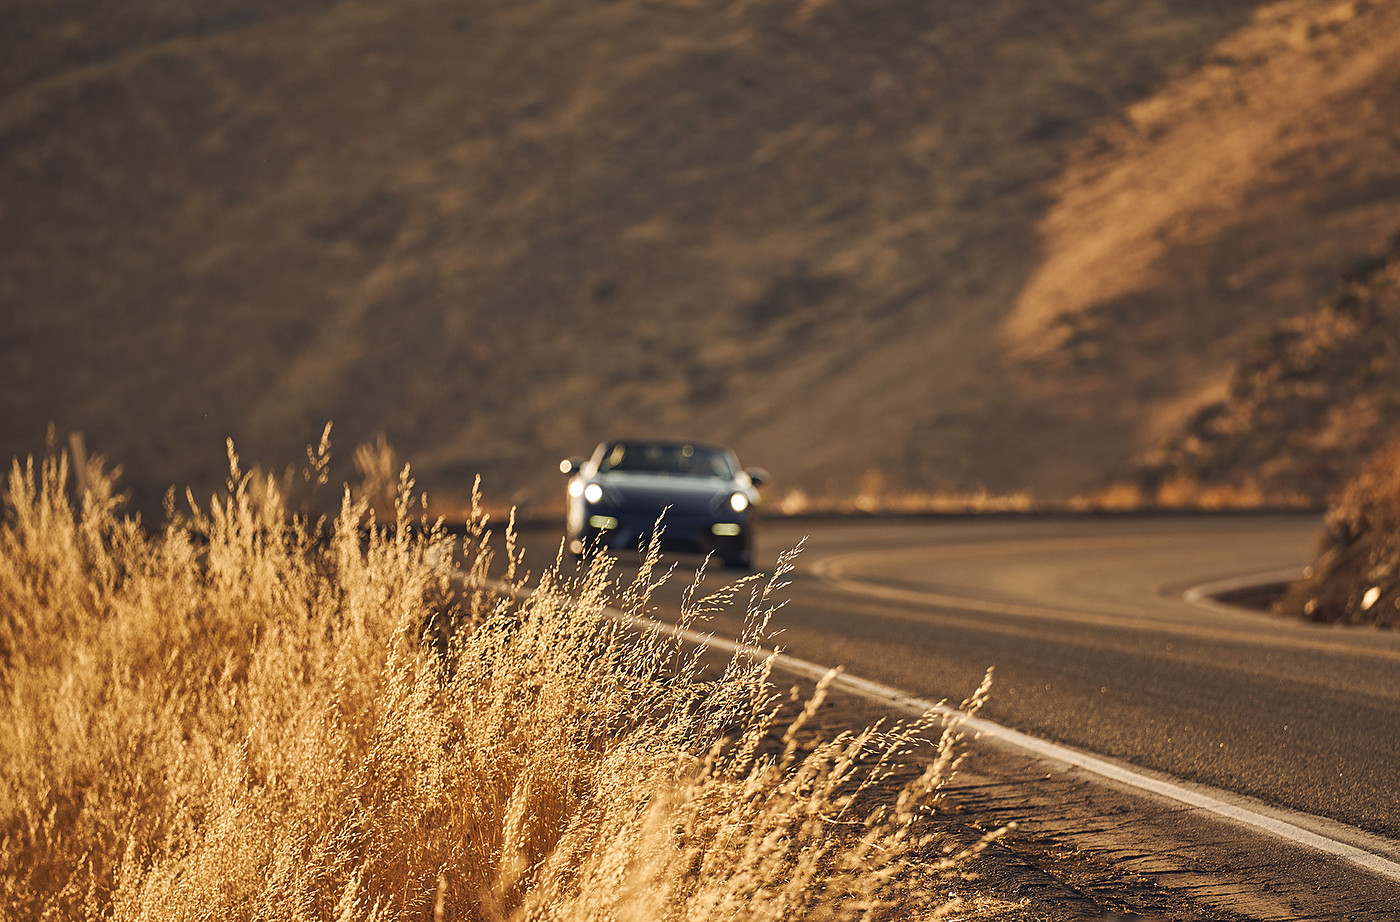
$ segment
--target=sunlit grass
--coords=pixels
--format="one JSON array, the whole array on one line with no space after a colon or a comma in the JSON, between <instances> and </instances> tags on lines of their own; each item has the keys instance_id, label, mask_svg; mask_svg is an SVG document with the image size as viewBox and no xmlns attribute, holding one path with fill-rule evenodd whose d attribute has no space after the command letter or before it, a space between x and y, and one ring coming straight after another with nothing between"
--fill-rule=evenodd
<instances>
[{"instance_id":1,"label":"sunlit grass","mask_svg":"<svg viewBox=\"0 0 1400 922\"><path fill-rule=\"evenodd\" d=\"M1239 483L1207 484L1185 473L1175 473L1163 479L1154 489L1147 489L1140 483L1119 481L1075 497L1068 502L1067 509L1074 512L1138 512L1147 513L1159 511L1190 512L1238 512L1277 509L1312 510L1316 504L1311 498L1299 493L1263 488L1255 479L1245 478Z\"/></svg>"},{"instance_id":2,"label":"sunlit grass","mask_svg":"<svg viewBox=\"0 0 1400 922\"><path fill-rule=\"evenodd\" d=\"M800 489L788 490L778 501L772 511L779 515L793 516L812 515L956 515L1031 512L1039 507L1028 492L994 493L984 490L961 492L954 491L946 492L892 490L867 486L851 495L812 495Z\"/></svg>"},{"instance_id":3,"label":"sunlit grass","mask_svg":"<svg viewBox=\"0 0 1400 922\"><path fill-rule=\"evenodd\" d=\"M957 762L956 731L928 719L815 741L803 729L822 693L786 735L776 733L767 662L738 657L718 666L668 634L629 627L620 617L647 614L665 574L648 555L638 580L620 588L605 557L575 579L551 569L530 585L511 539L497 552L478 507L461 542L423 518L406 469L398 476L391 524L378 525L368 498L347 489L337 515L326 522L295 514L280 482L243 473L231 447L228 491L206 502L170 503L167 522L154 530L123 514L111 478L90 464L81 509L68 500L69 465L63 456L13 467L0 532L0 917L18 919L845 919L977 917L996 902L960 903L948 893L968 854L929 819ZM691 625L728 600L748 600L747 644L764 641L787 561L769 579L753 578L715 599L691 593L677 620ZM928 744L928 766L898 792L887 790L890 772ZM311 456L313 482L324 478L325 441Z\"/></svg>"}]
</instances>

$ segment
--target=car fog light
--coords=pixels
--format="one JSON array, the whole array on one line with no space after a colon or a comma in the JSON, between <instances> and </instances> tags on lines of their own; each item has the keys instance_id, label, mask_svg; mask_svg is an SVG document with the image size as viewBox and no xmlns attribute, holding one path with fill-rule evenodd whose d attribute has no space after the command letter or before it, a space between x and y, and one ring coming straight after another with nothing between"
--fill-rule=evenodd
<instances>
[{"instance_id":1,"label":"car fog light","mask_svg":"<svg viewBox=\"0 0 1400 922\"><path fill-rule=\"evenodd\" d=\"M735 512L742 512L746 510L750 504L746 495L742 493L734 493L730 498L729 504Z\"/></svg>"},{"instance_id":2,"label":"car fog light","mask_svg":"<svg viewBox=\"0 0 1400 922\"><path fill-rule=\"evenodd\" d=\"M620 522L614 517L602 515L595 515L590 517L589 524L593 528L601 530L607 530L616 529Z\"/></svg>"},{"instance_id":3,"label":"car fog light","mask_svg":"<svg viewBox=\"0 0 1400 922\"><path fill-rule=\"evenodd\" d=\"M738 524L724 523L719 523L712 526L711 530L713 535L730 537L740 535L742 531L742 527Z\"/></svg>"}]
</instances>

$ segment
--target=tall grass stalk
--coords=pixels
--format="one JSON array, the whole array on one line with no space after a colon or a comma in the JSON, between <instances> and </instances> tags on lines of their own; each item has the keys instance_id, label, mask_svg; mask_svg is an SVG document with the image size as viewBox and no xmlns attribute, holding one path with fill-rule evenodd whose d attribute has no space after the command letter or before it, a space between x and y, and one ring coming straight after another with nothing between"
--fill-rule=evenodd
<instances>
[{"instance_id":1,"label":"tall grass stalk","mask_svg":"<svg viewBox=\"0 0 1400 922\"><path fill-rule=\"evenodd\" d=\"M528 596L515 542L495 561L485 516L475 513L460 547L441 525L421 521L407 469L400 475L393 523L377 524L368 500L347 489L331 522L293 513L281 483L242 472L231 447L228 490L150 530L123 514L111 478L92 465L89 491L77 506L68 498L69 465L63 455L12 467L0 534L0 917L11 919L230 919L651 920L912 918L951 911L946 881L966 856L937 837L926 819L955 761L952 729L943 735L942 755L895 797L882 797L886 776L924 739L941 733L931 719L805 744L797 726L778 737L767 663L736 658L725 668L707 670L700 652L661 632L638 631L610 615L613 601L631 616L647 613L662 574L653 547L639 579L619 591L606 558L568 580L553 567ZM787 562L771 578L735 588L750 595L747 642L763 641ZM712 604L691 593L679 619L692 624ZM515 593L487 590L490 579L504 579Z\"/></svg>"}]
</instances>

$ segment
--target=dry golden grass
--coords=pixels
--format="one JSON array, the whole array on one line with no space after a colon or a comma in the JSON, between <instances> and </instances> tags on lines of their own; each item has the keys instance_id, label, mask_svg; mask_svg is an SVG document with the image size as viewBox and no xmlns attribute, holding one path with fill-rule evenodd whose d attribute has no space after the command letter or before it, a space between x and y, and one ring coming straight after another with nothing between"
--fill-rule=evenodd
<instances>
[{"instance_id":1,"label":"dry golden grass","mask_svg":"<svg viewBox=\"0 0 1400 922\"><path fill-rule=\"evenodd\" d=\"M1029 512L1039 507L1029 491L995 494L983 489L967 492L950 492L905 491L888 489L882 476L876 471L864 474L854 495L811 495L799 488L789 490L775 503L775 511L780 515L852 515L867 514L916 515Z\"/></svg>"},{"instance_id":2,"label":"dry golden grass","mask_svg":"<svg viewBox=\"0 0 1400 922\"><path fill-rule=\"evenodd\" d=\"M1115 481L1097 490L1072 498L1065 507L1074 512L1142 512L1165 511L1208 512L1251 511L1265 509L1288 509L1309 510L1315 505L1310 498L1300 493L1265 489L1253 478L1245 477L1238 483L1205 483L1186 472L1175 472L1161 480L1152 491L1141 484L1129 481Z\"/></svg>"},{"instance_id":3,"label":"dry golden grass","mask_svg":"<svg viewBox=\"0 0 1400 922\"><path fill-rule=\"evenodd\" d=\"M332 522L292 514L280 483L242 473L231 448L229 490L178 515L157 532L122 514L109 476L89 465L90 490L77 510L67 497L68 463L63 456L13 467L0 532L0 917L18 919L871 919L979 915L978 905L950 903L947 882L962 858L926 821L956 763L955 727L939 731L932 718L799 746L798 729L816 702L781 739L770 733L774 712L765 663L736 657L723 671L703 670L699 650L609 616L611 598L626 615L643 613L661 580L652 555L636 582L617 590L606 558L574 580L548 571L528 596L513 542L494 560L484 515L476 515L460 550L440 527L422 523L406 468L399 476L392 527L378 526L366 500L348 489ZM785 567L765 584L751 580L714 599L689 598L680 621L692 624L719 603L750 595L748 641L761 641ZM893 798L882 781L927 735L938 748L926 771ZM324 479L325 442L311 454L313 484ZM454 582L458 558L467 561L466 592ZM492 577L516 592L488 591Z\"/></svg>"}]
</instances>

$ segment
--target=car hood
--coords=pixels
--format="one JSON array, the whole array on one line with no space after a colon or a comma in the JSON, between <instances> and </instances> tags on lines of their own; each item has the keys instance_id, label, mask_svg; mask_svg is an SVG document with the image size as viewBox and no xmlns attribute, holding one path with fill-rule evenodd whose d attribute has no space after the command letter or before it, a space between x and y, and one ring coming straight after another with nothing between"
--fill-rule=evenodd
<instances>
[{"instance_id":1,"label":"car hood","mask_svg":"<svg viewBox=\"0 0 1400 922\"><path fill-rule=\"evenodd\" d=\"M598 475L595 479L608 493L613 501L631 511L659 514L669 506L672 513L679 515L702 514L716 512L725 498L742 489L732 480L681 475L673 476L617 472Z\"/></svg>"}]
</instances>

